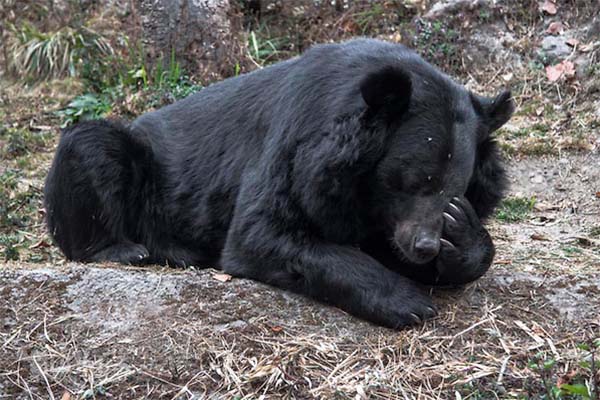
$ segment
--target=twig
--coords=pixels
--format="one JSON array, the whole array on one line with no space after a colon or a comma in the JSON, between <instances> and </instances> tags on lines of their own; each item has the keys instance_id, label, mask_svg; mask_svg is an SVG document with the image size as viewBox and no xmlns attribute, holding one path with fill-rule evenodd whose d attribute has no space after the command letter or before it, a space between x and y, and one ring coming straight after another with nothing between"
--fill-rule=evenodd
<instances>
[{"instance_id":1,"label":"twig","mask_svg":"<svg viewBox=\"0 0 600 400\"><path fill-rule=\"evenodd\" d=\"M51 400L55 400L51 387L45 373L44 372L38 363L35 356L33 357L32 358L34 363L38 369L44 380L46 384L47 390Z\"/></svg>"}]
</instances>

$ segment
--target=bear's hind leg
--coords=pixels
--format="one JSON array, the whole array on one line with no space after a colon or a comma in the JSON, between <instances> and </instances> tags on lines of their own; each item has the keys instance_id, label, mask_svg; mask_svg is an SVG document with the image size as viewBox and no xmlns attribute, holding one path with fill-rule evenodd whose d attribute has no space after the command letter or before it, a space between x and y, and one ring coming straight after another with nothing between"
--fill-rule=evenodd
<instances>
[{"instance_id":1,"label":"bear's hind leg","mask_svg":"<svg viewBox=\"0 0 600 400\"><path fill-rule=\"evenodd\" d=\"M152 202L149 170L152 156L151 150L141 143L128 128L109 121L89 121L78 124L63 133L45 186L45 204L49 231L67 258L76 261L114 261L129 264L137 264L145 261L150 255L145 243L154 243L151 239L156 233L151 231L148 224L150 218L139 199L143 198L148 202Z\"/></svg>"},{"instance_id":2,"label":"bear's hind leg","mask_svg":"<svg viewBox=\"0 0 600 400\"><path fill-rule=\"evenodd\" d=\"M104 262L106 261L135 265L144 263L148 261L149 255L148 249L143 244L127 243L118 243L110 246L90 256L86 261L95 262Z\"/></svg>"}]
</instances>

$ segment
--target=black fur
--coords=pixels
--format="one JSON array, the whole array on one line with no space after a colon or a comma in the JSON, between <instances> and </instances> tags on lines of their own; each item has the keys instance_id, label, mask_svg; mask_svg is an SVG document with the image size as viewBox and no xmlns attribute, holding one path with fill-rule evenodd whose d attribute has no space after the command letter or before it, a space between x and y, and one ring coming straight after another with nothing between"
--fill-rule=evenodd
<instances>
[{"instance_id":1,"label":"black fur","mask_svg":"<svg viewBox=\"0 0 600 400\"><path fill-rule=\"evenodd\" d=\"M427 284L460 284L479 278L491 264L495 248L481 222L498 204L505 186L504 171L491 132L508 120L514 107L507 92L491 100L472 94L403 46L372 40L357 40L339 44L316 46L302 56L213 85L181 101L136 119L129 127L107 121L83 122L63 133L45 188L49 230L68 259L84 261L116 261L126 263L167 263L173 265L217 266L236 276L247 277L304 294L339 307L355 315L389 327L402 327L435 315L435 306L415 281Z\"/></svg>"}]
</instances>

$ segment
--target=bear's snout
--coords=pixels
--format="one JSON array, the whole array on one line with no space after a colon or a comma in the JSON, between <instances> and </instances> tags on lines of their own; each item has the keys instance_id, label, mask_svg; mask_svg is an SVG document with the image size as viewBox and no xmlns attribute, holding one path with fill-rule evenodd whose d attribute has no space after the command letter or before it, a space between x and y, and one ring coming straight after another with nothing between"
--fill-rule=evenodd
<instances>
[{"instance_id":1,"label":"bear's snout","mask_svg":"<svg viewBox=\"0 0 600 400\"><path fill-rule=\"evenodd\" d=\"M420 232L415 238L413 246L413 252L416 257L421 263L425 263L431 260L438 255L440 248L440 243L439 236L429 232Z\"/></svg>"},{"instance_id":2,"label":"bear's snout","mask_svg":"<svg viewBox=\"0 0 600 400\"><path fill-rule=\"evenodd\" d=\"M436 219L431 221L418 223L397 223L394 235L394 242L406 259L415 264L424 264L431 261L439 254L441 243L440 241L442 226L441 220Z\"/></svg>"}]
</instances>

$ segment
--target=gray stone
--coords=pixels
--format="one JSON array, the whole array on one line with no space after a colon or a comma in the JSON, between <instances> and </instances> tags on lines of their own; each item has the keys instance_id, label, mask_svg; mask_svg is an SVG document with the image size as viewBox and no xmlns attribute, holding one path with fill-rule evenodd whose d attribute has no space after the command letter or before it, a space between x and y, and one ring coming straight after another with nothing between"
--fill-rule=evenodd
<instances>
[{"instance_id":1,"label":"gray stone","mask_svg":"<svg viewBox=\"0 0 600 400\"><path fill-rule=\"evenodd\" d=\"M538 52L543 61L547 64L553 64L558 61L562 60L569 56L574 49L565 42L570 38L566 34L559 36L548 36L544 37L541 43L541 46Z\"/></svg>"},{"instance_id":2,"label":"gray stone","mask_svg":"<svg viewBox=\"0 0 600 400\"><path fill-rule=\"evenodd\" d=\"M487 6L488 6L493 2L490 0L443 0L434 3L424 16L426 18L438 18L458 12L464 10L471 10Z\"/></svg>"},{"instance_id":3,"label":"gray stone","mask_svg":"<svg viewBox=\"0 0 600 400\"><path fill-rule=\"evenodd\" d=\"M500 21L479 27L469 38L465 43L465 55L470 62L476 65L484 63L492 63L500 65L509 65L514 68L522 65L523 61L521 55L513 50L513 46L516 41L514 34L506 30L503 22Z\"/></svg>"}]
</instances>

